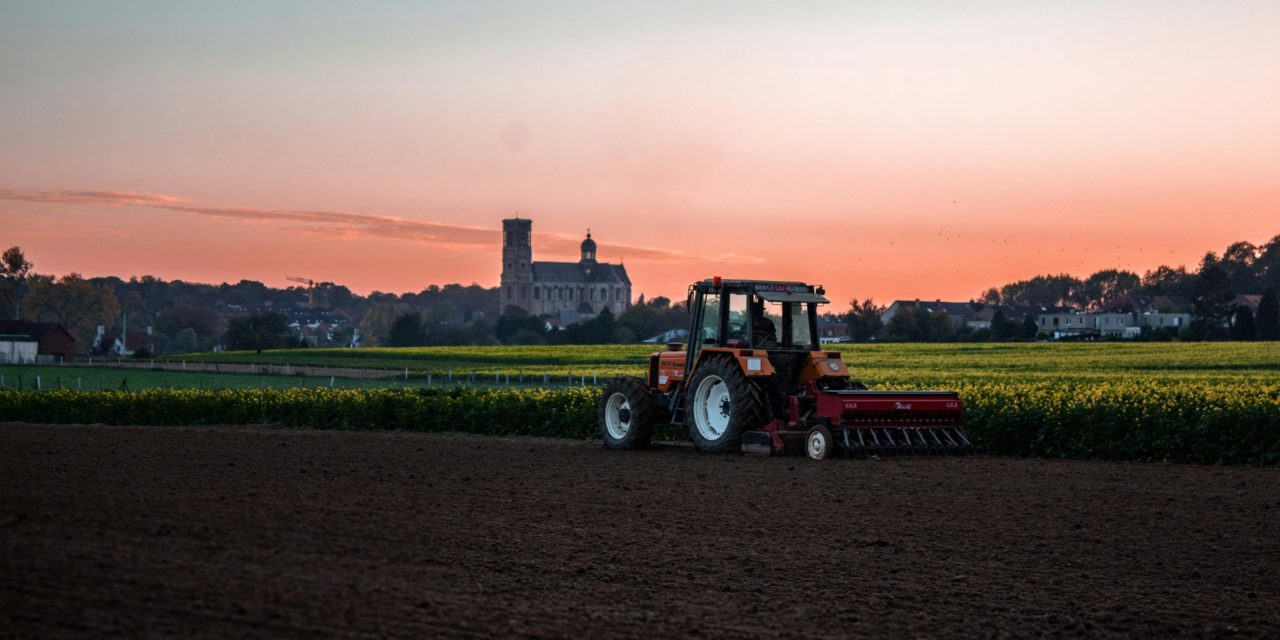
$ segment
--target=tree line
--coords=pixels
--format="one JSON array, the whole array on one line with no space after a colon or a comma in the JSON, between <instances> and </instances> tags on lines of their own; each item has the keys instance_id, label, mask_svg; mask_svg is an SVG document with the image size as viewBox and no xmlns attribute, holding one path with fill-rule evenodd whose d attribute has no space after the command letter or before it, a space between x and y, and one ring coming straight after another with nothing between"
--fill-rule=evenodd
<instances>
[{"instance_id":1,"label":"tree line","mask_svg":"<svg viewBox=\"0 0 1280 640\"><path fill-rule=\"evenodd\" d=\"M1161 301L1156 307L1163 311L1180 311L1189 306L1193 323L1179 331L1146 331L1143 339L1240 340L1280 340L1280 305L1276 296L1280 286L1280 235L1260 246L1244 241L1231 244L1220 254L1207 252L1196 270L1162 265L1141 275L1121 269L1104 269L1082 279L1066 274L1046 274L988 289L971 304L1028 309L1073 309L1086 312L1136 311L1131 302L1136 296ZM1022 319L1008 318L998 310L988 330L954 326L945 313L930 313L919 306L894 314L887 326L881 319L886 308L869 299L853 300L845 316L853 342L886 339L904 341L1001 341L1034 339L1038 332L1030 315ZM1235 303L1238 295L1261 295L1256 318L1249 306Z\"/></svg>"}]
</instances>

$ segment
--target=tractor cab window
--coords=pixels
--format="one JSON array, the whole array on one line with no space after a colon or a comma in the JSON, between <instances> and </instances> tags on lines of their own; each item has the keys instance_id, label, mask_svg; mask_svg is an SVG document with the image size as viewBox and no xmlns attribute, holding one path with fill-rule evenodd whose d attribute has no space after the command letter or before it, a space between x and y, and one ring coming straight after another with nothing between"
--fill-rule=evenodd
<instances>
[{"instance_id":1,"label":"tractor cab window","mask_svg":"<svg viewBox=\"0 0 1280 640\"><path fill-rule=\"evenodd\" d=\"M757 298L753 306L752 329L752 346L756 348L771 349L780 347L783 343L782 325L782 307L781 303L763 301Z\"/></svg>"},{"instance_id":2,"label":"tractor cab window","mask_svg":"<svg viewBox=\"0 0 1280 640\"><path fill-rule=\"evenodd\" d=\"M719 345L721 338L719 331L720 311L720 303L718 299L709 296L704 299L704 308L701 320L699 342L704 345Z\"/></svg>"},{"instance_id":3,"label":"tractor cab window","mask_svg":"<svg viewBox=\"0 0 1280 640\"><path fill-rule=\"evenodd\" d=\"M789 324L791 332L789 344L796 347L811 348L813 341L810 333L809 312L812 303L789 303L791 318Z\"/></svg>"},{"instance_id":4,"label":"tractor cab window","mask_svg":"<svg viewBox=\"0 0 1280 640\"><path fill-rule=\"evenodd\" d=\"M752 346L756 348L773 349L799 349L808 350L812 348L812 335L810 330L809 311L812 303L790 302L779 302L759 300L753 313Z\"/></svg>"},{"instance_id":5,"label":"tractor cab window","mask_svg":"<svg viewBox=\"0 0 1280 640\"><path fill-rule=\"evenodd\" d=\"M726 325L726 346L746 346L748 338L747 331L749 330L748 319L749 310L748 305L748 294L731 292L728 296L728 303Z\"/></svg>"}]
</instances>

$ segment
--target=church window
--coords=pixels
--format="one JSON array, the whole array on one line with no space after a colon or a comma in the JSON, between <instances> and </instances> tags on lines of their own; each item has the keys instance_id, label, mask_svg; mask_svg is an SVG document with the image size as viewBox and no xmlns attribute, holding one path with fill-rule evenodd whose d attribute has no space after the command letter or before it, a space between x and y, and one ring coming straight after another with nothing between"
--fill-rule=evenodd
<instances>
[{"instance_id":1,"label":"church window","mask_svg":"<svg viewBox=\"0 0 1280 640\"><path fill-rule=\"evenodd\" d=\"M540 300L541 298L541 288L539 287L535 287L533 291L535 301L536 300Z\"/></svg>"},{"instance_id":2,"label":"church window","mask_svg":"<svg viewBox=\"0 0 1280 640\"><path fill-rule=\"evenodd\" d=\"M522 286L520 290L520 300L528 300L528 286Z\"/></svg>"}]
</instances>

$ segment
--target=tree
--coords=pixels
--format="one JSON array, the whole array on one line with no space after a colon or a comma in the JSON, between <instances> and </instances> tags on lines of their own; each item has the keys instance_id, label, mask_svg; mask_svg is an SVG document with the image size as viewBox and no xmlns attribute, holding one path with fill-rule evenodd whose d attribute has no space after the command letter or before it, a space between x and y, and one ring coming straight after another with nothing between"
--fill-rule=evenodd
<instances>
[{"instance_id":1,"label":"tree","mask_svg":"<svg viewBox=\"0 0 1280 640\"><path fill-rule=\"evenodd\" d=\"M399 315L399 311L396 305L390 302L380 302L368 310L361 321L359 327L363 342L368 345L373 346L389 342L391 329Z\"/></svg>"},{"instance_id":2,"label":"tree","mask_svg":"<svg viewBox=\"0 0 1280 640\"><path fill-rule=\"evenodd\" d=\"M221 339L227 328L227 323L224 317L212 308L195 306L181 303L176 303L163 308L155 314L154 327L156 332L176 340L179 333L185 329L192 329L196 337L196 347L191 351L211 349Z\"/></svg>"},{"instance_id":3,"label":"tree","mask_svg":"<svg viewBox=\"0 0 1280 640\"><path fill-rule=\"evenodd\" d=\"M1226 269L1222 267L1214 254L1209 253L1204 258L1200 272L1195 281L1195 320L1199 336L1205 339L1223 337L1232 311L1231 306L1234 295L1230 287L1230 277Z\"/></svg>"},{"instance_id":4,"label":"tree","mask_svg":"<svg viewBox=\"0 0 1280 640\"><path fill-rule=\"evenodd\" d=\"M987 289L977 301L989 305L998 305L1002 304L1002 300L999 288L992 287Z\"/></svg>"},{"instance_id":5,"label":"tree","mask_svg":"<svg viewBox=\"0 0 1280 640\"><path fill-rule=\"evenodd\" d=\"M1191 297L1193 293L1195 275L1191 274L1183 267L1172 268L1167 266L1161 266L1154 270L1146 272L1143 277L1140 288L1142 292L1152 295Z\"/></svg>"},{"instance_id":6,"label":"tree","mask_svg":"<svg viewBox=\"0 0 1280 640\"><path fill-rule=\"evenodd\" d=\"M931 313L921 305L904 306L888 322L888 333L891 340L904 341L949 341L956 337L955 327L950 317L941 311Z\"/></svg>"},{"instance_id":7,"label":"tree","mask_svg":"<svg viewBox=\"0 0 1280 640\"><path fill-rule=\"evenodd\" d=\"M111 288L104 285L93 285L76 273L71 273L56 280L51 276L36 276L31 279L30 288L24 300L23 317L31 320L59 323L70 332L83 344L91 344L97 325L110 325L119 317L119 304Z\"/></svg>"},{"instance_id":8,"label":"tree","mask_svg":"<svg viewBox=\"0 0 1280 640\"><path fill-rule=\"evenodd\" d=\"M884 325L881 316L885 309L875 304L872 299L869 298L860 302L855 299L850 302L850 310L845 318L849 329L850 340L854 342L865 342L874 339Z\"/></svg>"},{"instance_id":9,"label":"tree","mask_svg":"<svg viewBox=\"0 0 1280 640\"><path fill-rule=\"evenodd\" d=\"M1087 310L1094 311L1102 309L1135 291L1140 285L1140 278L1132 272L1114 269L1109 269L1095 272L1083 282L1079 296L1081 301Z\"/></svg>"},{"instance_id":10,"label":"tree","mask_svg":"<svg viewBox=\"0 0 1280 640\"><path fill-rule=\"evenodd\" d=\"M21 319L21 302L27 286L27 281L33 267L32 263L27 260L20 247L14 246L6 250L0 258L0 281L3 285L0 289L0 293L7 303L6 309L11 306L13 310L12 319Z\"/></svg>"},{"instance_id":11,"label":"tree","mask_svg":"<svg viewBox=\"0 0 1280 640\"><path fill-rule=\"evenodd\" d=\"M1000 295L1003 304L1014 306L1034 306L1059 307L1080 304L1081 281L1067 274L1036 276L1030 279L1009 284L1001 288Z\"/></svg>"},{"instance_id":12,"label":"tree","mask_svg":"<svg viewBox=\"0 0 1280 640\"><path fill-rule=\"evenodd\" d=\"M348 347L351 343L354 337L355 328L350 325L344 325L335 329L331 336L332 343L341 347Z\"/></svg>"},{"instance_id":13,"label":"tree","mask_svg":"<svg viewBox=\"0 0 1280 640\"><path fill-rule=\"evenodd\" d=\"M1232 340L1243 341L1251 341L1256 338L1255 319L1250 309L1246 306L1241 305L1236 307L1232 320L1232 324L1230 334Z\"/></svg>"},{"instance_id":14,"label":"tree","mask_svg":"<svg viewBox=\"0 0 1280 640\"><path fill-rule=\"evenodd\" d=\"M514 305L508 305L494 326L494 335L501 342L507 344L535 344L529 334L543 335L544 331L544 322L530 315L522 308Z\"/></svg>"},{"instance_id":15,"label":"tree","mask_svg":"<svg viewBox=\"0 0 1280 640\"><path fill-rule=\"evenodd\" d=\"M284 348L293 342L287 318L283 314L273 313L261 313L233 318L228 324L227 335L227 347L232 350L258 350Z\"/></svg>"},{"instance_id":16,"label":"tree","mask_svg":"<svg viewBox=\"0 0 1280 640\"><path fill-rule=\"evenodd\" d=\"M423 322L421 314L414 312L408 312L397 317L389 332L388 339L388 345L397 347L421 346L427 343L427 335Z\"/></svg>"},{"instance_id":17,"label":"tree","mask_svg":"<svg viewBox=\"0 0 1280 640\"><path fill-rule=\"evenodd\" d=\"M1014 337L1019 326L1016 322L1008 320L1003 309L997 309L993 316L991 323L990 335L992 341L1000 342L1007 341Z\"/></svg>"},{"instance_id":18,"label":"tree","mask_svg":"<svg viewBox=\"0 0 1280 640\"><path fill-rule=\"evenodd\" d=\"M1261 252L1258 247L1246 241L1233 243L1223 253L1220 264L1228 273L1232 290L1238 292L1256 291L1255 263Z\"/></svg>"},{"instance_id":19,"label":"tree","mask_svg":"<svg viewBox=\"0 0 1280 640\"><path fill-rule=\"evenodd\" d=\"M1255 320L1256 335L1257 339L1271 341L1280 340L1280 299L1278 299L1276 288L1268 286L1263 293Z\"/></svg>"},{"instance_id":20,"label":"tree","mask_svg":"<svg viewBox=\"0 0 1280 640\"><path fill-rule=\"evenodd\" d=\"M170 350L177 353L189 353L199 351L199 344L197 335L195 330L189 326L180 330L174 337L169 346Z\"/></svg>"},{"instance_id":21,"label":"tree","mask_svg":"<svg viewBox=\"0 0 1280 640\"><path fill-rule=\"evenodd\" d=\"M1029 315L1025 316L1020 329L1020 337L1025 340L1033 340L1037 337L1039 330L1035 316Z\"/></svg>"}]
</instances>

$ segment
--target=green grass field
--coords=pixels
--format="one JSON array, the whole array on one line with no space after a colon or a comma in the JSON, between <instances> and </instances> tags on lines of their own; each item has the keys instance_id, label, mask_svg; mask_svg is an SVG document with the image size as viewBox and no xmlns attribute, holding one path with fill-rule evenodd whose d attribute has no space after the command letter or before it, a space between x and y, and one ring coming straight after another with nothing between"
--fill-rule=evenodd
<instances>
[{"instance_id":1,"label":"green grass field","mask_svg":"<svg viewBox=\"0 0 1280 640\"><path fill-rule=\"evenodd\" d=\"M831 346L842 353L855 377L876 388L952 387L1014 383L1073 384L1111 382L1185 382L1230 383L1247 386L1280 382L1280 343L1037 343L1033 344L896 344ZM166 358L172 361L292 365L292 369L325 366L378 369L386 373L383 380L337 376L335 386L345 388L373 388L423 385L431 373L433 385L445 384L451 370L455 381L465 382L472 373L476 384L493 384L495 372L516 386L522 373L528 385L540 385L545 373L553 386L564 386L571 375L575 385L620 374L643 375L652 345L607 345L603 346L453 347L288 350L185 355ZM166 371L101 367L0 365L4 388L17 389L20 375L24 389L33 387L38 375L44 388L118 389L125 379L129 388L278 388L328 386L329 375L304 376L296 375ZM411 375L407 384L402 378L407 367Z\"/></svg>"},{"instance_id":2,"label":"green grass field","mask_svg":"<svg viewBox=\"0 0 1280 640\"><path fill-rule=\"evenodd\" d=\"M220 389L283 388L328 386L331 378L324 376L263 375L169 371L162 371L146 369L122 369L106 367L0 365L0 388L9 390L42 388L46 390L59 389L94 391L99 390L119 390L127 381L126 389L133 390L156 388L189 389ZM344 388L380 388L399 386L399 381L335 377L333 386Z\"/></svg>"},{"instance_id":3,"label":"green grass field","mask_svg":"<svg viewBox=\"0 0 1280 640\"><path fill-rule=\"evenodd\" d=\"M1273 381L1280 378L1280 343L1085 343L833 345L828 348L842 352L854 376L870 384L951 384L1006 381L1129 381L1144 380L1221 381L1248 380ZM643 374L652 345L606 345L600 346L458 347L314 349L183 355L170 360L314 366L367 367L401 371L408 367L412 376L453 372L458 375L469 372L492 375L496 372L539 376Z\"/></svg>"}]
</instances>

